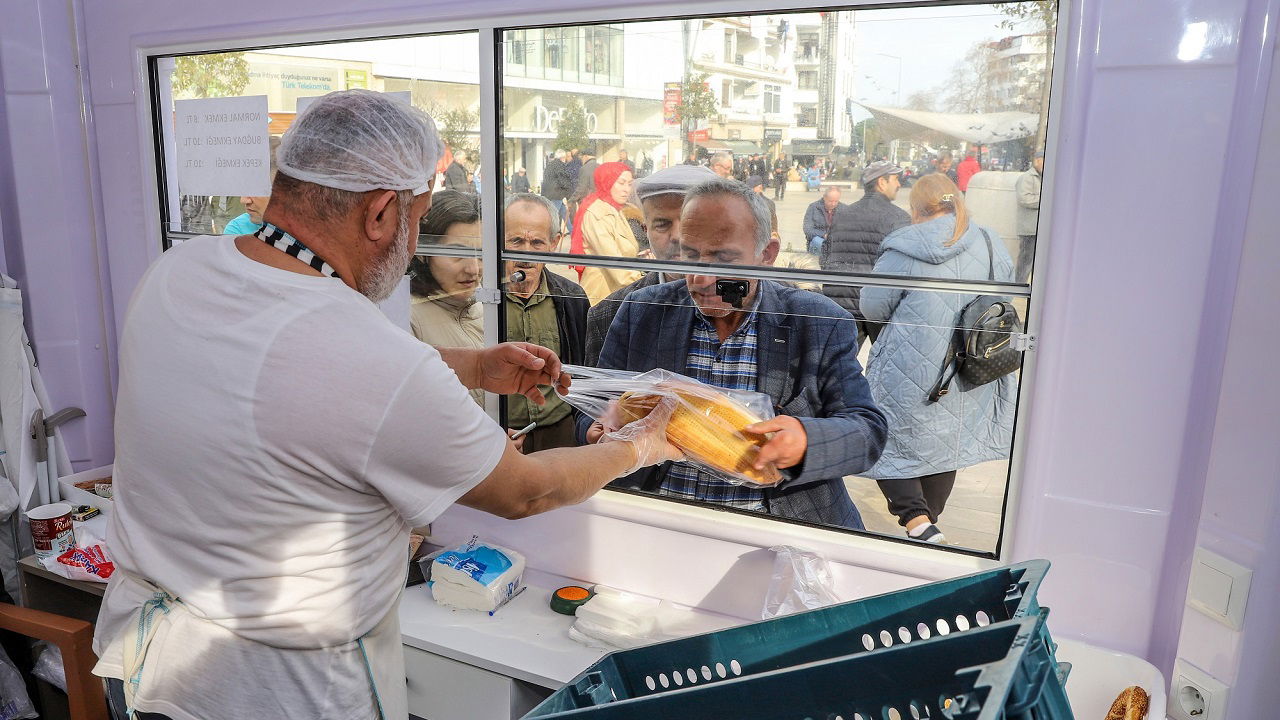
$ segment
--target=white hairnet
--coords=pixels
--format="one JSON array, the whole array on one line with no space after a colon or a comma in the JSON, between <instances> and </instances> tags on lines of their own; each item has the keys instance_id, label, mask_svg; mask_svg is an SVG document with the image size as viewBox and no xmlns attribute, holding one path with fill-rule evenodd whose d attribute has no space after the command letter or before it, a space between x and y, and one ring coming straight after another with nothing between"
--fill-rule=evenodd
<instances>
[{"instance_id":1,"label":"white hairnet","mask_svg":"<svg viewBox=\"0 0 1280 720\"><path fill-rule=\"evenodd\" d=\"M410 190L417 196L428 191L428 182L435 176L437 163L444 150L433 121L425 112L378 92L360 89L327 93L304 110L285 134L277 151L278 171L296 179L326 187L355 192L375 190Z\"/></svg>"}]
</instances>

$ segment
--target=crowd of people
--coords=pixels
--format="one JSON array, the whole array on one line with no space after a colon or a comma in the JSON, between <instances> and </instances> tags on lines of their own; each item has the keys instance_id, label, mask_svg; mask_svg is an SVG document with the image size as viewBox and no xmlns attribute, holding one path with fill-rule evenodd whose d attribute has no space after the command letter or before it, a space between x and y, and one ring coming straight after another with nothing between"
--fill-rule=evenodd
<instances>
[{"instance_id":1,"label":"crowd of people","mask_svg":"<svg viewBox=\"0 0 1280 720\"><path fill-rule=\"evenodd\" d=\"M750 280L738 308L725 302L716 285L725 276L623 270L590 263L563 266L509 259L502 270L506 339L548 347L567 363L636 371L664 368L722 387L765 392L778 412L761 430L784 440L774 446L784 478L775 488L748 489L684 462L665 463L617 480L615 486L857 530L864 525L843 481L852 474L875 479L908 537L930 543L946 542L938 524L959 469L1009 455L1017 376L929 400L927 391L947 361L956 313L971 297L961 294ZM715 153L638 178L625 155L604 163L589 149L558 152L549 159L537 193L513 182L504 207L504 246L509 250L758 266L776 264L780 249L776 202L765 195L768 179L787 176L761 158ZM1001 242L994 243L989 262L985 230L971 220L956 180L972 177L965 162L955 169L945 153L912 190L909 213L894 204L905 170L884 160L861 168L862 198L842 204L840 188L830 187L805 212L804 230L815 268L941 278L1013 281L1017 273ZM413 328L424 342L483 347L481 320L475 297L480 275L478 259L422 257L413 260ZM525 452L592 443L612 429L576 411L547 388L539 403L515 396L508 405L508 433L535 428L515 444ZM441 245L476 249L479 236L479 206L474 194L443 189L422 222L422 233ZM857 358L864 341L872 344L865 373Z\"/></svg>"},{"instance_id":2,"label":"crowd of people","mask_svg":"<svg viewBox=\"0 0 1280 720\"><path fill-rule=\"evenodd\" d=\"M473 175L454 173L453 188L436 188L438 163L445 150L430 116L381 93L351 89L323 96L303 112L280 141L271 195L248 204L252 233L197 236L163 254L139 281L121 331L111 547L116 568L95 626L94 649L116 718L252 717L265 707L289 709L288 717L406 717L408 701L398 609L411 528L429 525L454 503L513 520L584 501L607 484L812 523L856 529L864 526L844 480L853 474L876 479L910 538L933 544L944 539L937 525L958 468L1008 455L1017 375L955 390L931 404L924 383L947 360L950 325L968 295L878 287L836 297L770 280L735 278L735 266L773 265L779 256L776 212L759 181L723 178L710 168L682 165L640 177L621 159L592 166L586 188L566 183L564 199L512 191L502 206L503 245L520 255L580 244L588 255L605 231L631 254L643 252L624 208L635 207L651 256L714 267L713 271L604 277L509 257L500 295L508 342L485 344L476 299L481 273L476 257L483 218ZM667 434L676 403L664 398L649 414L626 424L583 416L561 399L572 384L563 362L632 371L668 369L712 385L767 394L776 413L745 430L765 437L756 462L777 467L782 480L763 489L738 485L689 463ZM935 278L1010 281L1015 271L1006 251L969 217L960 188L942 172L916 182L906 222L875 198L833 210L823 256L837 263L843 239L885 234L872 261L874 271ZM376 304L389 298L410 270L413 338L387 321ZM891 201L898 172L882 165L864 170L865 187ZM510 397L506 432L478 404L484 393ZM881 326L864 373L856 316ZM413 259L421 234L451 252ZM173 508L199 508L199 532L192 532L192 515ZM845 225L846 215L865 211L877 216ZM583 283L608 292L594 302Z\"/></svg>"}]
</instances>

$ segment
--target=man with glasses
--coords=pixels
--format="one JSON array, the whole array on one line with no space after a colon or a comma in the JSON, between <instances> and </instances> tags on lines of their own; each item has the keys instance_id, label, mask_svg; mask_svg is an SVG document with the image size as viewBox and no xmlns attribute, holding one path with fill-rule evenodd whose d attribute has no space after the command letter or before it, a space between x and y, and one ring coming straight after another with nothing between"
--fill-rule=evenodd
<instances>
[{"instance_id":1,"label":"man with glasses","mask_svg":"<svg viewBox=\"0 0 1280 720\"><path fill-rule=\"evenodd\" d=\"M718 152L711 156L709 165L713 172L722 178L727 179L732 178L734 171L734 162L731 154L727 152Z\"/></svg>"},{"instance_id":2,"label":"man with glasses","mask_svg":"<svg viewBox=\"0 0 1280 720\"><path fill-rule=\"evenodd\" d=\"M550 349L567 364L583 364L585 356L586 321L589 304L586 294L579 285L555 273L545 271L545 264L521 260L507 260L504 265L504 309L506 321L506 340L532 343ZM560 239L558 213L549 200L541 195L525 193L507 196L504 209L504 242L506 250L516 252L553 252ZM522 396L510 396L508 408L508 428L518 430L534 423L536 428L524 438L523 451L528 453L551 448L575 446L575 429L570 407L548 386L542 388L545 404L540 406Z\"/></svg>"}]
</instances>

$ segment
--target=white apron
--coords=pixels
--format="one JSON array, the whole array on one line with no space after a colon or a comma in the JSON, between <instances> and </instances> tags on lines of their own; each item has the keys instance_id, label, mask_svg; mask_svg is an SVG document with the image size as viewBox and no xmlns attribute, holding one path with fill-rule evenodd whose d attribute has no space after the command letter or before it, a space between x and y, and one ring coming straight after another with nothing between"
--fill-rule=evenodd
<instances>
[{"instance_id":1,"label":"white apron","mask_svg":"<svg viewBox=\"0 0 1280 720\"><path fill-rule=\"evenodd\" d=\"M136 694L146 681L145 670L147 663L163 663L165 658L158 656L147 657L152 641L169 624L190 619L197 622L214 624L195 615L182 602L154 584L130 574L122 573L118 581L123 587L113 589L143 600L121 632L111 641L93 672L99 676L114 677L120 673L114 659L121 658L125 699L131 718ZM364 674L369 680L372 703L380 720L404 720L408 718L406 680L403 648L398 614L401 591L392 607L373 629L353 643L361 661L351 666L351 672ZM256 641L240 638L242 642L251 643Z\"/></svg>"}]
</instances>

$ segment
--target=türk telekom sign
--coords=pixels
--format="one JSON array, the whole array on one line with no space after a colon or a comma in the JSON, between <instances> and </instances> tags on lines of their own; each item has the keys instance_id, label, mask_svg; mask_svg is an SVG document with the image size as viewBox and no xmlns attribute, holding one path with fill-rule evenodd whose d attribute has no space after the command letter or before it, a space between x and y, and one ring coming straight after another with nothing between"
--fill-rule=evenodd
<instances>
[{"instance_id":1,"label":"t\u00fcrk telekom sign","mask_svg":"<svg viewBox=\"0 0 1280 720\"><path fill-rule=\"evenodd\" d=\"M567 110L566 108L549 109L540 104L535 106L535 114L534 131L540 133L553 133L557 131L558 125ZM597 132L598 120L596 113L586 112L587 132L591 134Z\"/></svg>"}]
</instances>

